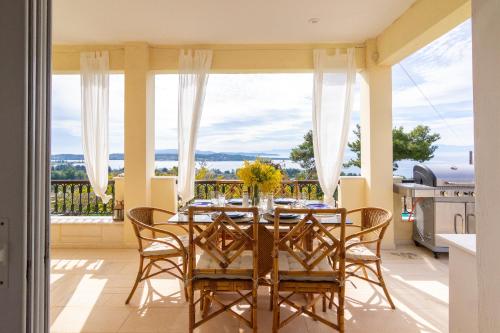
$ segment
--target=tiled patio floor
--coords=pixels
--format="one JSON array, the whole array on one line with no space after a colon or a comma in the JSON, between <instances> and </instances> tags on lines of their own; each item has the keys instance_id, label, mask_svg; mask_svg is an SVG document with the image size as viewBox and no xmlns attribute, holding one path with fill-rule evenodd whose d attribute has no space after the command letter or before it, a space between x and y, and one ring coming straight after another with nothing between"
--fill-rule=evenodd
<instances>
[{"instance_id":1,"label":"tiled patio floor","mask_svg":"<svg viewBox=\"0 0 500 333\"><path fill-rule=\"evenodd\" d=\"M180 292L181 286L177 280L162 276L140 286L129 306L124 303L136 274L138 260L136 250L52 250L51 301L51 332L187 332L188 307ZM355 281L356 287L349 283L347 287L346 322L346 332L382 332L386 333L443 332L448 332L448 259L446 255L437 260L427 251L414 247L401 247L396 250L383 252L384 268L386 280L398 310L391 310L380 290L362 281ZM197 332L250 332L250 330L228 315L212 320ZM304 316L295 320L279 332L333 332L329 328ZM268 309L268 289L260 288L258 321L259 332L271 332L272 314Z\"/></svg>"}]
</instances>

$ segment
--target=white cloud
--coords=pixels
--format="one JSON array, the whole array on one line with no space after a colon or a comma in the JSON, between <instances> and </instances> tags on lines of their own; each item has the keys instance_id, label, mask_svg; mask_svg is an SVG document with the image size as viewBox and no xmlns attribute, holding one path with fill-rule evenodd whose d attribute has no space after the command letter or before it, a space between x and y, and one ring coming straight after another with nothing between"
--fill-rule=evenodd
<instances>
[{"instance_id":1,"label":"white cloud","mask_svg":"<svg viewBox=\"0 0 500 333\"><path fill-rule=\"evenodd\" d=\"M82 154L81 136L80 99L80 76L76 74L70 74L68 75L52 75L52 82L52 154L67 153ZM124 136L124 75L120 74L112 74L110 77L110 126L109 131L110 153L123 152Z\"/></svg>"},{"instance_id":2,"label":"white cloud","mask_svg":"<svg viewBox=\"0 0 500 333\"><path fill-rule=\"evenodd\" d=\"M312 73L290 74L215 74L210 76L201 123L197 148L201 150L224 151L268 151L272 149L289 149L301 143L304 135L312 126L311 116L312 112ZM175 148L177 145L176 121L177 105L177 75L157 75L156 80L156 149ZM359 108L359 97L356 93L355 107ZM356 92L360 91L358 86Z\"/></svg>"},{"instance_id":3,"label":"white cloud","mask_svg":"<svg viewBox=\"0 0 500 333\"><path fill-rule=\"evenodd\" d=\"M472 94L472 58L470 20L459 26L401 62L404 69L398 65L393 67L393 105L394 125L409 128L421 124L430 126L432 130L437 132L442 136L438 144L455 145L473 145ZM415 86L405 72L405 69L420 88ZM422 93L422 92L436 108L436 113Z\"/></svg>"},{"instance_id":4,"label":"white cloud","mask_svg":"<svg viewBox=\"0 0 500 333\"><path fill-rule=\"evenodd\" d=\"M393 68L393 74L395 83L393 87L393 107L397 108L402 107L428 106L428 103L421 93L412 83L401 66L405 69L416 82L425 95L436 105L468 101L472 101L472 55L470 29L470 22L469 20L401 62Z\"/></svg>"}]
</instances>

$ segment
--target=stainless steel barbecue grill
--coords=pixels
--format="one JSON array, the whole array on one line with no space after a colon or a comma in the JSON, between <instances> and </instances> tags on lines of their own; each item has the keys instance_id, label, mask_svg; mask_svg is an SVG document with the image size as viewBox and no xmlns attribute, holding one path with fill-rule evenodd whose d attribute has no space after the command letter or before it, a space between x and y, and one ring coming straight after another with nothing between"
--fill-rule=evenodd
<instances>
[{"instance_id":1,"label":"stainless steel barbecue grill","mask_svg":"<svg viewBox=\"0 0 500 333\"><path fill-rule=\"evenodd\" d=\"M394 184L394 192L411 198L413 208L412 213L414 218L413 239L416 245L422 245L433 251L436 257L443 252L448 252L448 248L434 237L438 234L454 234L475 233L476 227L475 216L474 169L472 165L447 166L429 166L421 164L414 166L413 173L414 183Z\"/></svg>"}]
</instances>

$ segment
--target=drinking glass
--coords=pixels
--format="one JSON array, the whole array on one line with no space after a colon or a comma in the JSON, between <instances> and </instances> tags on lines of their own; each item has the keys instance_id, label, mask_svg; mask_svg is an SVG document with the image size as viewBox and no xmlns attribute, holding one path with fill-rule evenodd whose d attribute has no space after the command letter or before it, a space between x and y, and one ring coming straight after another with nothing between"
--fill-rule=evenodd
<instances>
[{"instance_id":1,"label":"drinking glass","mask_svg":"<svg viewBox=\"0 0 500 333\"><path fill-rule=\"evenodd\" d=\"M269 193L267 196L266 210L268 211L272 211L273 209L274 200L274 196L273 193Z\"/></svg>"},{"instance_id":2,"label":"drinking glass","mask_svg":"<svg viewBox=\"0 0 500 333\"><path fill-rule=\"evenodd\" d=\"M208 198L214 205L218 203L218 200L214 191L209 191L208 194Z\"/></svg>"},{"instance_id":3,"label":"drinking glass","mask_svg":"<svg viewBox=\"0 0 500 333\"><path fill-rule=\"evenodd\" d=\"M242 195L242 206L243 208L247 208L249 205L249 195L248 191L244 191Z\"/></svg>"},{"instance_id":4,"label":"drinking glass","mask_svg":"<svg viewBox=\"0 0 500 333\"><path fill-rule=\"evenodd\" d=\"M226 202L225 195L223 193L219 193L217 198L218 200L218 206L223 207L224 207Z\"/></svg>"},{"instance_id":5,"label":"drinking glass","mask_svg":"<svg viewBox=\"0 0 500 333\"><path fill-rule=\"evenodd\" d=\"M302 191L299 195L299 206L301 207L305 207L307 203L308 197L307 193L303 192Z\"/></svg>"},{"instance_id":6,"label":"drinking glass","mask_svg":"<svg viewBox=\"0 0 500 333\"><path fill-rule=\"evenodd\" d=\"M265 213L267 209L267 205L268 199L266 195L264 193L260 192L259 195L259 199L258 208L260 212L261 213Z\"/></svg>"}]
</instances>

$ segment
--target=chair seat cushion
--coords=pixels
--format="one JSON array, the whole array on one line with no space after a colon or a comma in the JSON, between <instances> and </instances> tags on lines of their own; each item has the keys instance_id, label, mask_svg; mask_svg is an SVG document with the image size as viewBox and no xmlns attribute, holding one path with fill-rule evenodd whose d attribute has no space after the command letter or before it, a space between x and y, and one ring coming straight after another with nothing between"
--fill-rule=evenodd
<instances>
[{"instance_id":1,"label":"chair seat cushion","mask_svg":"<svg viewBox=\"0 0 500 333\"><path fill-rule=\"evenodd\" d=\"M279 279L289 281L300 281L304 282L311 281L337 281L336 273L328 260L328 257L322 258L309 273L304 267L293 255L286 251L279 251ZM296 252L299 257L303 258L303 254Z\"/></svg>"},{"instance_id":2,"label":"chair seat cushion","mask_svg":"<svg viewBox=\"0 0 500 333\"><path fill-rule=\"evenodd\" d=\"M197 261L194 277L196 279L253 279L253 252L250 250L245 250L236 257L226 268L222 268L217 260L207 252L203 251L200 255Z\"/></svg>"},{"instance_id":3,"label":"chair seat cushion","mask_svg":"<svg viewBox=\"0 0 500 333\"><path fill-rule=\"evenodd\" d=\"M178 253L179 251L178 249L172 246L162 243L163 242L167 242L177 247L179 243L172 237L165 237L161 238L156 238L162 242L153 242L148 246L143 249L143 256L153 256L170 255ZM187 248L189 243L189 235L181 235L177 237L182 241L184 248Z\"/></svg>"},{"instance_id":4,"label":"chair seat cushion","mask_svg":"<svg viewBox=\"0 0 500 333\"><path fill-rule=\"evenodd\" d=\"M279 228L279 232L281 233L286 232L290 232L291 228L291 227L295 226L292 224L289 226L284 226L280 225ZM266 227L269 231L274 232L274 226L266 226Z\"/></svg>"},{"instance_id":5,"label":"chair seat cushion","mask_svg":"<svg viewBox=\"0 0 500 333\"><path fill-rule=\"evenodd\" d=\"M362 244L358 245L356 245L347 249L346 254L346 260L348 261L365 260L377 260L378 258L376 254L373 251ZM348 242L347 241L346 246L354 243L359 242L359 240L357 241L352 242Z\"/></svg>"}]
</instances>

